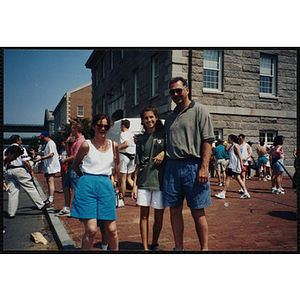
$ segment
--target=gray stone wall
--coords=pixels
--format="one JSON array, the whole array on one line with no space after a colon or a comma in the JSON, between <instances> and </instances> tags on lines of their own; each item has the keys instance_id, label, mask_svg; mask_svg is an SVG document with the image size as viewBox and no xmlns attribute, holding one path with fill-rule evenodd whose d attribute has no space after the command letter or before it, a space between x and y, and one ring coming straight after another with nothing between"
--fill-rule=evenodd
<instances>
[{"instance_id":1,"label":"gray stone wall","mask_svg":"<svg viewBox=\"0 0 300 300\"><path fill-rule=\"evenodd\" d=\"M267 49L247 50L235 50L223 49L223 88L221 92L206 92L203 88L203 50L199 50L193 51L192 66L192 99L207 106L212 116L215 129L223 129L223 137L226 141L228 134L238 134L242 133L246 135L246 141L250 140L254 143L252 147L255 151L259 144L259 135L260 131L272 131L285 137L285 141L283 147L286 155L285 159L285 163L291 173L293 173L293 151L297 144L296 123L297 91L297 50L271 50ZM260 53L275 55L277 58L277 94L273 97L262 96L259 92ZM188 54L183 51L183 56Z\"/></svg>"}]
</instances>

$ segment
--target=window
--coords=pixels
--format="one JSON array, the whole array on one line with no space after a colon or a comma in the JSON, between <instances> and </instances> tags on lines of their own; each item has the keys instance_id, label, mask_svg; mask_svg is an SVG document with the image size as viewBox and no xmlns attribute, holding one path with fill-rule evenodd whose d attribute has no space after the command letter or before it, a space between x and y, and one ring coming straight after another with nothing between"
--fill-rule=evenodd
<instances>
[{"instance_id":1,"label":"window","mask_svg":"<svg viewBox=\"0 0 300 300\"><path fill-rule=\"evenodd\" d=\"M99 80L99 76L98 71L99 73L98 67L98 65L94 70L94 76L95 74L94 80L95 86L98 86Z\"/></svg>"},{"instance_id":2,"label":"window","mask_svg":"<svg viewBox=\"0 0 300 300\"><path fill-rule=\"evenodd\" d=\"M122 80L120 85L121 87L121 93L124 94L125 92L125 84L124 80Z\"/></svg>"},{"instance_id":3,"label":"window","mask_svg":"<svg viewBox=\"0 0 300 300\"><path fill-rule=\"evenodd\" d=\"M84 117L84 106L78 106L77 109L77 117Z\"/></svg>"},{"instance_id":4,"label":"window","mask_svg":"<svg viewBox=\"0 0 300 300\"><path fill-rule=\"evenodd\" d=\"M159 71L158 56L155 56L152 60L152 87L151 96L153 97L157 95L158 95L158 81Z\"/></svg>"},{"instance_id":5,"label":"window","mask_svg":"<svg viewBox=\"0 0 300 300\"><path fill-rule=\"evenodd\" d=\"M216 129L214 129L215 140L217 141L218 139L222 139L222 130Z\"/></svg>"},{"instance_id":6,"label":"window","mask_svg":"<svg viewBox=\"0 0 300 300\"><path fill-rule=\"evenodd\" d=\"M102 64L102 79L105 79L105 62L103 59Z\"/></svg>"},{"instance_id":7,"label":"window","mask_svg":"<svg viewBox=\"0 0 300 300\"><path fill-rule=\"evenodd\" d=\"M139 86L138 77L138 71L135 71L134 74L134 105L137 105L138 103Z\"/></svg>"},{"instance_id":8,"label":"window","mask_svg":"<svg viewBox=\"0 0 300 300\"><path fill-rule=\"evenodd\" d=\"M110 71L114 70L113 69L113 51L111 51L110 54Z\"/></svg>"},{"instance_id":9,"label":"window","mask_svg":"<svg viewBox=\"0 0 300 300\"><path fill-rule=\"evenodd\" d=\"M259 142L263 141L265 145L269 146L272 145L273 145L273 141L275 136L277 135L276 132L265 132L261 131L259 135Z\"/></svg>"},{"instance_id":10,"label":"window","mask_svg":"<svg viewBox=\"0 0 300 300\"><path fill-rule=\"evenodd\" d=\"M203 88L210 89L219 90L217 91L222 91L222 51L204 50L204 55L203 76Z\"/></svg>"},{"instance_id":11,"label":"window","mask_svg":"<svg viewBox=\"0 0 300 300\"><path fill-rule=\"evenodd\" d=\"M102 113L105 114L105 98L103 95L102 100Z\"/></svg>"},{"instance_id":12,"label":"window","mask_svg":"<svg viewBox=\"0 0 300 300\"><path fill-rule=\"evenodd\" d=\"M276 96L276 58L273 56L265 55L261 55L260 60L260 93L269 94Z\"/></svg>"}]
</instances>

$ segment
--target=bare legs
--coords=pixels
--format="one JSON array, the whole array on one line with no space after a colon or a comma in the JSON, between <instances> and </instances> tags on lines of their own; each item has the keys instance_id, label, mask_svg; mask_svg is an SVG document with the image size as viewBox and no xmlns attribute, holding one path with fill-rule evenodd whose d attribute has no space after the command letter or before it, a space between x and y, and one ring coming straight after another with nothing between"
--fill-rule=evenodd
<instances>
[{"instance_id":1,"label":"bare legs","mask_svg":"<svg viewBox=\"0 0 300 300\"><path fill-rule=\"evenodd\" d=\"M206 219L205 212L204 208L200 209L191 209L192 216L194 220L196 230L200 244L201 250L208 250L208 224ZM175 242L175 246L177 247L179 251L183 251L183 241L184 223L182 214L182 210L183 206L177 206L175 207L170 207L171 223Z\"/></svg>"},{"instance_id":2,"label":"bare legs","mask_svg":"<svg viewBox=\"0 0 300 300\"><path fill-rule=\"evenodd\" d=\"M132 174L120 173L120 191L123 195L123 197L125 197L126 187L126 181L128 182L131 187L133 187L133 183L134 183L131 176L132 176Z\"/></svg>"},{"instance_id":3,"label":"bare legs","mask_svg":"<svg viewBox=\"0 0 300 300\"><path fill-rule=\"evenodd\" d=\"M82 250L89 250L92 248L93 244L94 238L97 232L97 219L86 219L88 220L84 220L85 232L82 241ZM118 250L118 237L117 232L116 221L104 220L104 226L109 242L111 251L112 250Z\"/></svg>"},{"instance_id":4,"label":"bare legs","mask_svg":"<svg viewBox=\"0 0 300 300\"><path fill-rule=\"evenodd\" d=\"M149 207L141 206L140 209L140 229L142 240L142 242L144 250L149 250L148 247L148 236L149 228L148 230L149 224L148 226L149 211ZM164 209L155 209L154 214L153 235L152 241L152 245L154 245L158 243L158 239L162 228L163 220Z\"/></svg>"},{"instance_id":5,"label":"bare legs","mask_svg":"<svg viewBox=\"0 0 300 300\"><path fill-rule=\"evenodd\" d=\"M54 180L54 176L48 176L47 175L46 180L48 187L49 197L52 197L53 198L55 190Z\"/></svg>"}]
</instances>

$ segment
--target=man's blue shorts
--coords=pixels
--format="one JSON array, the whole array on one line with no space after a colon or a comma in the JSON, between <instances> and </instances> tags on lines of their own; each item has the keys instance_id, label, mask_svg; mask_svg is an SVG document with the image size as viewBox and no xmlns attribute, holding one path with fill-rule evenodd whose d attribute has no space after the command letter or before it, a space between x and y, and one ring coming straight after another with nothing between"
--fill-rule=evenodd
<instances>
[{"instance_id":1,"label":"man's blue shorts","mask_svg":"<svg viewBox=\"0 0 300 300\"><path fill-rule=\"evenodd\" d=\"M75 190L79 179L80 178L73 169L72 166L72 164L69 164L68 167L67 174L64 182L63 187L68 187L72 189L70 190ZM82 172L82 165L79 165L79 167L81 170Z\"/></svg>"},{"instance_id":2,"label":"man's blue shorts","mask_svg":"<svg viewBox=\"0 0 300 300\"><path fill-rule=\"evenodd\" d=\"M258 165L267 164L268 161L266 157L264 155L263 157L259 157L258 160Z\"/></svg>"},{"instance_id":3,"label":"man's blue shorts","mask_svg":"<svg viewBox=\"0 0 300 300\"><path fill-rule=\"evenodd\" d=\"M105 175L100 175L84 174L79 180L76 188L72 205L71 216L76 218L83 219L113 220L117 220L116 209L116 204L115 193L113 185L109 177Z\"/></svg>"},{"instance_id":4,"label":"man's blue shorts","mask_svg":"<svg viewBox=\"0 0 300 300\"><path fill-rule=\"evenodd\" d=\"M192 209L200 209L211 205L210 185L209 181L203 185L198 185L197 182L198 172L201 166L201 160L195 159L196 160L182 161L173 160L169 159L171 160L167 160L164 179L163 186L163 199L164 205L172 207L177 206L181 206L185 197L187 201L188 207Z\"/></svg>"}]
</instances>

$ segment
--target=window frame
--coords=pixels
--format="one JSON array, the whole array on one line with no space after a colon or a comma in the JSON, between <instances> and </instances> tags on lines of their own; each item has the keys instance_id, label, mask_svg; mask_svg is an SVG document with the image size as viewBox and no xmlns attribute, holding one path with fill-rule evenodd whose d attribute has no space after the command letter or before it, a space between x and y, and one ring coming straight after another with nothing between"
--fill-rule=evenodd
<instances>
[{"instance_id":1,"label":"window frame","mask_svg":"<svg viewBox=\"0 0 300 300\"><path fill-rule=\"evenodd\" d=\"M160 56L156 55L151 59L151 97L155 97L158 96L158 87L159 69L159 57ZM156 61L157 63L157 69L156 66Z\"/></svg>"},{"instance_id":2,"label":"window frame","mask_svg":"<svg viewBox=\"0 0 300 300\"><path fill-rule=\"evenodd\" d=\"M112 72L114 68L114 54L112 50L110 53L110 72Z\"/></svg>"},{"instance_id":3,"label":"window frame","mask_svg":"<svg viewBox=\"0 0 300 300\"><path fill-rule=\"evenodd\" d=\"M276 97L277 95L277 56L261 53L260 56L260 60L259 77L260 75L259 82L259 94L261 97L266 96ZM271 92L262 92L261 89L261 78L264 77L271 78ZM262 73L262 58L271 60L271 75Z\"/></svg>"},{"instance_id":4,"label":"window frame","mask_svg":"<svg viewBox=\"0 0 300 300\"><path fill-rule=\"evenodd\" d=\"M106 75L105 70L105 61L103 58L102 63L102 80L104 80Z\"/></svg>"},{"instance_id":5,"label":"window frame","mask_svg":"<svg viewBox=\"0 0 300 300\"><path fill-rule=\"evenodd\" d=\"M105 107L106 105L105 96L102 96L102 113L105 114Z\"/></svg>"},{"instance_id":6,"label":"window frame","mask_svg":"<svg viewBox=\"0 0 300 300\"><path fill-rule=\"evenodd\" d=\"M84 118L84 106L77 106L77 117L82 118ZM82 109L82 115L79 114L80 110L81 107Z\"/></svg>"},{"instance_id":7,"label":"window frame","mask_svg":"<svg viewBox=\"0 0 300 300\"><path fill-rule=\"evenodd\" d=\"M139 102L139 82L138 78L139 72L137 69L135 72L134 70L134 106L137 106Z\"/></svg>"},{"instance_id":8,"label":"window frame","mask_svg":"<svg viewBox=\"0 0 300 300\"><path fill-rule=\"evenodd\" d=\"M204 50L203 53L203 92L211 92L222 93L223 89L223 51L215 50ZM218 88L206 87L205 86L204 76L205 70L217 72L217 82ZM209 67L205 66L205 53L206 51L210 51L217 52L218 54L218 63L219 67L217 68Z\"/></svg>"},{"instance_id":9,"label":"window frame","mask_svg":"<svg viewBox=\"0 0 300 300\"><path fill-rule=\"evenodd\" d=\"M278 136L276 131L260 131L259 134L259 144L262 139L264 140L264 145L268 146L272 146L273 144L274 137ZM272 134L272 139L268 138L268 133L270 137Z\"/></svg>"},{"instance_id":10,"label":"window frame","mask_svg":"<svg viewBox=\"0 0 300 300\"><path fill-rule=\"evenodd\" d=\"M214 128L214 135L216 139L216 141L219 139L223 140L223 131L222 129Z\"/></svg>"}]
</instances>

